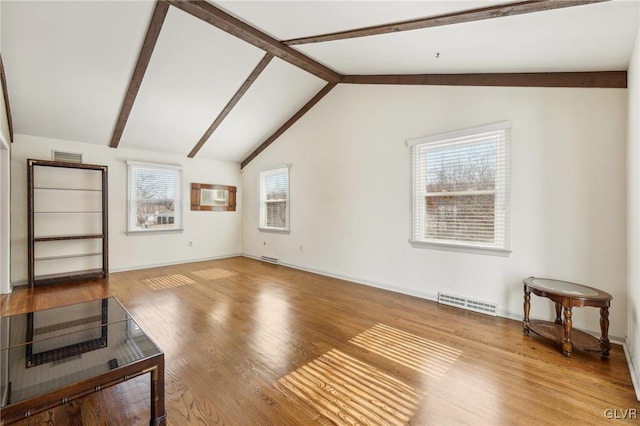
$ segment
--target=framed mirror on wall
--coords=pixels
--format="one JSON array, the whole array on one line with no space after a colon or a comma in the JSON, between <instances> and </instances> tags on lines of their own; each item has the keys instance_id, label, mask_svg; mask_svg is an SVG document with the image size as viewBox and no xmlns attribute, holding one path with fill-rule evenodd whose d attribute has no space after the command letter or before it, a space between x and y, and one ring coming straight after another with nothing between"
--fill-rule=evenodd
<instances>
[{"instance_id":1,"label":"framed mirror on wall","mask_svg":"<svg viewBox=\"0 0 640 426\"><path fill-rule=\"evenodd\" d=\"M236 211L236 196L237 190L235 186L220 185L214 184L191 183L191 211Z\"/></svg>"}]
</instances>

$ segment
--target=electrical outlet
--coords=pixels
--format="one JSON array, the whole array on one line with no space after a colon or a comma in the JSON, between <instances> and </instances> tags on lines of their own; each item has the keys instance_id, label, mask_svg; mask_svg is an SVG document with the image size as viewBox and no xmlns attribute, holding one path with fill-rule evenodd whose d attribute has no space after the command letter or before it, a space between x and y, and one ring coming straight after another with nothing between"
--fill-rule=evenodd
<instances>
[{"instance_id":1,"label":"electrical outlet","mask_svg":"<svg viewBox=\"0 0 640 426\"><path fill-rule=\"evenodd\" d=\"M300 245L300 251L303 252L303 245Z\"/></svg>"},{"instance_id":2,"label":"electrical outlet","mask_svg":"<svg viewBox=\"0 0 640 426\"><path fill-rule=\"evenodd\" d=\"M193 247L193 242L191 241L189 241L188 244L189 247Z\"/></svg>"}]
</instances>

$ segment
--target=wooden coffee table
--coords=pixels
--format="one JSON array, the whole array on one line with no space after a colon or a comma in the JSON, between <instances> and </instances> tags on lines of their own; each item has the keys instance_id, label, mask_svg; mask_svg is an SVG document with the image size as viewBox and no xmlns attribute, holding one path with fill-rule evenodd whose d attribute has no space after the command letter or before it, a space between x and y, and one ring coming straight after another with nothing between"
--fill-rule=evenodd
<instances>
[{"instance_id":1,"label":"wooden coffee table","mask_svg":"<svg viewBox=\"0 0 640 426\"><path fill-rule=\"evenodd\" d=\"M561 344L563 354L571 358L574 346L583 350L601 352L603 357L608 357L611 347L608 337L609 319L608 321L610 303L612 299L611 295L598 289L578 284L552 279L530 277L523 280L524 286L524 308L523 331L527 336L531 330L536 334ZM584 332L572 328L572 307L585 307L583 306L600 307L600 319L601 337L598 339ZM531 292L539 296L548 298L555 302L556 317L554 322L534 320L529 319Z\"/></svg>"},{"instance_id":2,"label":"wooden coffee table","mask_svg":"<svg viewBox=\"0 0 640 426\"><path fill-rule=\"evenodd\" d=\"M103 299L1 318L0 387L0 425L10 424L44 411L141 375L150 373L150 425L166 425L166 415L164 405L164 354L139 327L131 316L115 298Z\"/></svg>"}]
</instances>

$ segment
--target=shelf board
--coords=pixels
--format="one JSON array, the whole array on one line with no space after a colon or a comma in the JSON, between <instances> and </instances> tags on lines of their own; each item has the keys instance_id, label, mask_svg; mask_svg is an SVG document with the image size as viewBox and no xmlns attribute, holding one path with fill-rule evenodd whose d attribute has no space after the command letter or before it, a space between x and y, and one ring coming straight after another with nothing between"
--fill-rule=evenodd
<instances>
[{"instance_id":1,"label":"shelf board","mask_svg":"<svg viewBox=\"0 0 640 426\"><path fill-rule=\"evenodd\" d=\"M104 238L104 234L80 234L76 235L67 235L51 236L35 237L34 240L36 242L59 241L66 240L92 239L100 239Z\"/></svg>"},{"instance_id":2,"label":"shelf board","mask_svg":"<svg viewBox=\"0 0 640 426\"><path fill-rule=\"evenodd\" d=\"M67 255L49 256L41 257L37 257L33 259L36 261L46 261L50 260L65 259L78 258L85 257L100 256L103 254L99 252L95 253L87 253L83 254Z\"/></svg>"},{"instance_id":3,"label":"shelf board","mask_svg":"<svg viewBox=\"0 0 640 426\"><path fill-rule=\"evenodd\" d=\"M103 269L92 269L90 270L85 270L52 274L44 275L36 275L33 281L35 286L56 282L66 281L71 280L76 280L88 278L104 277L107 275Z\"/></svg>"},{"instance_id":4,"label":"shelf board","mask_svg":"<svg viewBox=\"0 0 640 426\"><path fill-rule=\"evenodd\" d=\"M39 214L102 214L102 211L35 211L32 213Z\"/></svg>"},{"instance_id":5,"label":"shelf board","mask_svg":"<svg viewBox=\"0 0 640 426\"><path fill-rule=\"evenodd\" d=\"M77 169L92 170L106 172L108 168L103 165L98 165L85 163L81 163L46 160L31 159L27 159L27 165L30 167L34 166L45 167L57 167L62 168Z\"/></svg>"},{"instance_id":6,"label":"shelf board","mask_svg":"<svg viewBox=\"0 0 640 426\"><path fill-rule=\"evenodd\" d=\"M531 320L529 330L537 335L550 340L558 344L562 344L564 333L564 329L563 325L541 320ZM571 334L571 338L573 347L587 351L599 352L602 350L598 339L595 337L581 330L572 327Z\"/></svg>"},{"instance_id":7,"label":"shelf board","mask_svg":"<svg viewBox=\"0 0 640 426\"><path fill-rule=\"evenodd\" d=\"M51 187L34 187L34 189L39 190L49 190L70 191L78 191L97 192L102 192L102 190L100 189L80 188L71 188Z\"/></svg>"}]
</instances>

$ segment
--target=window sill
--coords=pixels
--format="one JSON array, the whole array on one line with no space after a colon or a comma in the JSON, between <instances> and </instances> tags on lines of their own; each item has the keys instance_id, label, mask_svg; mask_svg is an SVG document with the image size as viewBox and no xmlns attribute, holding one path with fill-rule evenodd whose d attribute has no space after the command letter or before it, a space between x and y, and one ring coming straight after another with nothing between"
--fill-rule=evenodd
<instances>
[{"instance_id":1,"label":"window sill","mask_svg":"<svg viewBox=\"0 0 640 426\"><path fill-rule=\"evenodd\" d=\"M126 235L137 235L158 234L177 233L181 233L185 230L182 228L177 228L175 229L151 230L137 231L126 231Z\"/></svg>"},{"instance_id":2,"label":"window sill","mask_svg":"<svg viewBox=\"0 0 640 426\"><path fill-rule=\"evenodd\" d=\"M257 229L261 232L277 233L282 234L290 234L290 230L289 229L275 228L266 228L260 227Z\"/></svg>"},{"instance_id":3,"label":"window sill","mask_svg":"<svg viewBox=\"0 0 640 426\"><path fill-rule=\"evenodd\" d=\"M418 248L442 250L456 252L471 253L476 254L498 256L503 257L507 257L511 254L511 249L505 249L484 247L450 243L432 242L409 240L409 241L413 248Z\"/></svg>"}]
</instances>

